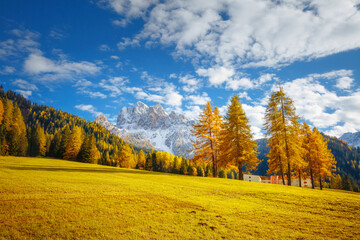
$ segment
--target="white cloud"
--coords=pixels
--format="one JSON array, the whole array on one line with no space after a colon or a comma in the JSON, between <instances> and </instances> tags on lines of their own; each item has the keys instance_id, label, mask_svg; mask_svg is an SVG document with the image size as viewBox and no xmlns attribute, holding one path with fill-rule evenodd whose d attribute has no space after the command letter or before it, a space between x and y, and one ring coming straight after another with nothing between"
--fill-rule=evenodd
<instances>
[{"instance_id":1,"label":"white cloud","mask_svg":"<svg viewBox=\"0 0 360 240\"><path fill-rule=\"evenodd\" d=\"M65 34L63 34L60 30L56 29L54 29L50 31L49 36L52 38L59 40L65 38Z\"/></svg>"},{"instance_id":2,"label":"white cloud","mask_svg":"<svg viewBox=\"0 0 360 240\"><path fill-rule=\"evenodd\" d=\"M354 80L353 78L347 77L341 77L343 78L339 78L337 81L336 87L340 89L349 89L351 86Z\"/></svg>"},{"instance_id":3,"label":"white cloud","mask_svg":"<svg viewBox=\"0 0 360 240\"><path fill-rule=\"evenodd\" d=\"M199 116L199 115L202 111L202 107L201 109L200 106L194 105L196 106L186 106L186 110L181 112L181 114L182 114L187 118L191 120L198 120Z\"/></svg>"},{"instance_id":4,"label":"white cloud","mask_svg":"<svg viewBox=\"0 0 360 240\"><path fill-rule=\"evenodd\" d=\"M265 83L272 81L274 79L278 79L275 76L275 74L271 74L267 73L268 74L263 74L258 78L257 85L260 86Z\"/></svg>"},{"instance_id":5,"label":"white cloud","mask_svg":"<svg viewBox=\"0 0 360 240\"><path fill-rule=\"evenodd\" d=\"M14 73L16 69L14 67L10 66L5 66L4 65L3 70L0 70L0 74L5 75L13 74Z\"/></svg>"},{"instance_id":6,"label":"white cloud","mask_svg":"<svg viewBox=\"0 0 360 240\"><path fill-rule=\"evenodd\" d=\"M98 112L94 106L93 105L89 105L81 104L79 105L75 105L75 108L81 110L81 111L85 111L90 113L94 116L96 117L97 116L101 114L102 114L102 112Z\"/></svg>"},{"instance_id":7,"label":"white cloud","mask_svg":"<svg viewBox=\"0 0 360 240\"><path fill-rule=\"evenodd\" d=\"M125 27L128 23L129 22L125 19L121 19L123 20L113 20L112 23L116 26Z\"/></svg>"},{"instance_id":8,"label":"white cloud","mask_svg":"<svg viewBox=\"0 0 360 240\"><path fill-rule=\"evenodd\" d=\"M107 52L105 51L109 51L112 49L106 44L101 44L98 49L101 51Z\"/></svg>"},{"instance_id":9,"label":"white cloud","mask_svg":"<svg viewBox=\"0 0 360 240\"><path fill-rule=\"evenodd\" d=\"M96 91L92 91L85 89L78 89L77 93L79 93L87 95L91 98L100 98L104 99L108 97L104 94L100 92Z\"/></svg>"},{"instance_id":10,"label":"white cloud","mask_svg":"<svg viewBox=\"0 0 360 240\"><path fill-rule=\"evenodd\" d=\"M254 87L254 85L251 79L247 78L243 77L245 78L233 79L228 79L226 83L226 89L231 89L235 91L241 89L250 89Z\"/></svg>"},{"instance_id":11,"label":"white cloud","mask_svg":"<svg viewBox=\"0 0 360 240\"><path fill-rule=\"evenodd\" d=\"M9 58L10 57L19 57L21 54L26 53L34 53L41 54L41 51L37 48L41 45L36 41L40 37L40 33L34 32L27 30L14 29L10 31L10 34L14 36L16 38L11 38L6 40L2 42L0 42L0 59L5 60Z\"/></svg>"},{"instance_id":12,"label":"white cloud","mask_svg":"<svg viewBox=\"0 0 360 240\"><path fill-rule=\"evenodd\" d=\"M146 13L149 7L154 4L158 2L157 0L101 0L98 2L100 6L113 9L115 12L126 17L126 19L121 20L123 21L115 20L113 23L117 25L123 25L125 26L127 21L128 21L133 18L143 17ZM121 22L125 22L125 23L121 23Z\"/></svg>"},{"instance_id":13,"label":"white cloud","mask_svg":"<svg viewBox=\"0 0 360 240\"><path fill-rule=\"evenodd\" d=\"M70 79L76 76L83 75L94 74L100 71L100 67L93 63L85 61L79 62L72 62L65 60L54 61L41 55L35 54L30 54L28 58L24 61L24 72L34 75L42 75L37 78L44 80Z\"/></svg>"},{"instance_id":14,"label":"white cloud","mask_svg":"<svg viewBox=\"0 0 360 240\"><path fill-rule=\"evenodd\" d=\"M250 96L249 96L247 92L240 92L238 95L240 99L243 98L247 100L252 100Z\"/></svg>"},{"instance_id":15,"label":"white cloud","mask_svg":"<svg viewBox=\"0 0 360 240\"><path fill-rule=\"evenodd\" d=\"M145 27L136 37L146 40L148 44L158 43L169 46L174 46L175 55L201 59L208 59L212 65L244 67L257 66L266 66L273 67L294 62L298 60L317 58L353 49L360 48L360 12L354 0L339 0L320 1L316 0L302 1L289 0L279 1L252 0L238 1L196 0L190 1L166 0L154 5L158 1L102 0L120 15L127 19L142 17L145 21ZM222 80L212 82L215 86Z\"/></svg>"},{"instance_id":16,"label":"white cloud","mask_svg":"<svg viewBox=\"0 0 360 240\"><path fill-rule=\"evenodd\" d=\"M123 37L121 42L118 42L117 46L119 50L123 50L127 47L129 46L131 47L135 47L140 45L139 40L137 39L132 39L125 37Z\"/></svg>"},{"instance_id":17,"label":"white cloud","mask_svg":"<svg viewBox=\"0 0 360 240\"><path fill-rule=\"evenodd\" d=\"M29 83L29 82L22 79L16 79L16 80L12 82L12 84L24 90L30 90L35 91L33 90L38 90L37 86L35 84Z\"/></svg>"},{"instance_id":18,"label":"white cloud","mask_svg":"<svg viewBox=\"0 0 360 240\"><path fill-rule=\"evenodd\" d=\"M352 77L353 76L353 72L352 70L340 69L342 70L337 70L321 74L312 74L308 76L311 77L315 79L325 79L336 80L336 85L334 86L340 89L348 89L351 87L354 80Z\"/></svg>"},{"instance_id":19,"label":"white cloud","mask_svg":"<svg viewBox=\"0 0 360 240\"><path fill-rule=\"evenodd\" d=\"M16 92L22 95L26 98L27 98L32 95L32 91L28 90L22 90L19 89L15 90Z\"/></svg>"},{"instance_id":20,"label":"white cloud","mask_svg":"<svg viewBox=\"0 0 360 240\"><path fill-rule=\"evenodd\" d=\"M338 95L336 92L331 91L321 84L320 80L323 78L338 78L338 74L334 74L334 72L330 72L325 74L313 74L306 77L288 82L283 85L285 91L293 100L298 114L308 122L328 134L340 137L345 131L358 131L360 124L360 107L358 103L360 102L360 90L351 91L345 96Z\"/></svg>"},{"instance_id":21,"label":"white cloud","mask_svg":"<svg viewBox=\"0 0 360 240\"><path fill-rule=\"evenodd\" d=\"M235 74L234 69L230 68L227 68L223 66L218 66L210 68L206 69L202 68L197 69L196 73L200 76L207 77L209 78L210 85L213 86L218 86L222 84L226 81L228 80Z\"/></svg>"},{"instance_id":22,"label":"white cloud","mask_svg":"<svg viewBox=\"0 0 360 240\"><path fill-rule=\"evenodd\" d=\"M190 101L192 105L206 105L208 101L209 103L211 100L211 99L206 92L203 92L202 95L191 95L186 97L186 99Z\"/></svg>"},{"instance_id":23,"label":"white cloud","mask_svg":"<svg viewBox=\"0 0 360 240\"><path fill-rule=\"evenodd\" d=\"M129 81L124 77L114 77L107 80L103 79L99 84L99 86L109 92L111 97L117 97L121 95L122 93L121 88Z\"/></svg>"},{"instance_id":24,"label":"white cloud","mask_svg":"<svg viewBox=\"0 0 360 240\"><path fill-rule=\"evenodd\" d=\"M201 86L201 80L196 78L193 76L189 74L187 74L187 75L179 77L179 82L183 84L183 90L186 92L194 92L198 90ZM174 75L170 75L170 78L176 78L176 76Z\"/></svg>"},{"instance_id":25,"label":"white cloud","mask_svg":"<svg viewBox=\"0 0 360 240\"><path fill-rule=\"evenodd\" d=\"M119 57L114 55L109 57L112 59L117 60L118 60L121 58Z\"/></svg>"}]
</instances>

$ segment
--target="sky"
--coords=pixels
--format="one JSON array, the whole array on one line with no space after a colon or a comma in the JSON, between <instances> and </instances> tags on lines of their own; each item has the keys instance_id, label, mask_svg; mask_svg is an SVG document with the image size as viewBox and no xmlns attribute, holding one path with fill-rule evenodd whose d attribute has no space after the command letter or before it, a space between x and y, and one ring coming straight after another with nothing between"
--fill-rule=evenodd
<instances>
[{"instance_id":1,"label":"sky","mask_svg":"<svg viewBox=\"0 0 360 240\"><path fill-rule=\"evenodd\" d=\"M5 88L18 92L31 101L52 106L92 121L103 112L113 124L121 108L133 106L139 100L150 106L160 103L168 112L175 111L195 120L208 100L224 114L232 96L238 93L255 138L263 137L264 114L269 97L280 82L289 97L293 99L297 114L310 125L330 135L339 137L346 132L360 131L360 0L194 0L190 1L168 0L44 0L23 1L18 0L1 0L0 5L0 83Z\"/></svg>"}]
</instances>

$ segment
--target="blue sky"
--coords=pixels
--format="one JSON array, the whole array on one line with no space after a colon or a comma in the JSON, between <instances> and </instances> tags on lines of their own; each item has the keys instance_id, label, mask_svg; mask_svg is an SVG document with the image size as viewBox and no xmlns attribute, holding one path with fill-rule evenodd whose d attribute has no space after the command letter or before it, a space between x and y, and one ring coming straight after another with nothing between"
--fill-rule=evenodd
<instances>
[{"instance_id":1,"label":"blue sky","mask_svg":"<svg viewBox=\"0 0 360 240\"><path fill-rule=\"evenodd\" d=\"M85 0L81 1L57 0L50 1L38 0L27 1L13 0L3 0L0 4L0 82L5 88L17 91L32 101L54 107L92 120L100 113L104 113L114 123L121 108L131 106L140 100L151 106L160 102L168 112L174 110L194 120L204 104L209 101L224 113L230 98L235 94L239 94L256 139L263 136L262 128L264 111L269 96L279 80L288 94L294 100L298 115L310 124L331 135L340 136L345 132L360 131L360 0L305 0L282 0L278 1L264 0L224 1L202 0L185 1L131 0Z\"/></svg>"}]
</instances>

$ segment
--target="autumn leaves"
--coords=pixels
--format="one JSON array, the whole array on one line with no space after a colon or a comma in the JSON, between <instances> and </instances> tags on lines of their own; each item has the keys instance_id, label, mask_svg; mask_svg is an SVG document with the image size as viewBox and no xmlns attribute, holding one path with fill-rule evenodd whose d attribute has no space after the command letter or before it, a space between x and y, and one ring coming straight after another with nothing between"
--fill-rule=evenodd
<instances>
[{"instance_id":1,"label":"autumn leaves","mask_svg":"<svg viewBox=\"0 0 360 240\"><path fill-rule=\"evenodd\" d=\"M315 127L312 131L306 123L300 124L300 119L296 114L293 102L284 92L280 85L279 89L271 95L266 109L264 129L268 138L268 146L270 147L268 164L269 166L268 174L273 174L280 175L285 184L285 177L289 186L291 183L291 178L298 177L301 183L301 178L310 176L313 184L316 178L320 183L320 188L322 188L322 182L326 177L331 176L331 172L335 169L335 161L333 156L327 147L327 143ZM256 149L257 145L252 136L248 120L243 110L238 96L236 94L232 99L227 111L226 116L222 119L216 106L213 111L209 101L200 114L198 122L194 126L193 133L195 140L193 144L194 148L194 162L209 163L213 166L213 176L217 176L218 168L223 167L236 166L239 172L239 179L243 180L243 166L247 170L255 169L259 161L256 156Z\"/></svg>"}]
</instances>

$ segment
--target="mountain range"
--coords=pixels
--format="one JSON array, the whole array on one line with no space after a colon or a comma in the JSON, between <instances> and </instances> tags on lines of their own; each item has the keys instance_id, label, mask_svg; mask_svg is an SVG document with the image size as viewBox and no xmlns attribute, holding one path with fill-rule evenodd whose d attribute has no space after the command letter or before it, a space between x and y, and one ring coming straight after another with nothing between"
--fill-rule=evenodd
<instances>
[{"instance_id":1,"label":"mountain range","mask_svg":"<svg viewBox=\"0 0 360 240\"><path fill-rule=\"evenodd\" d=\"M98 116L95 120L95 122L103 126L112 133L124 139L124 141L141 148L160 150L168 152L178 156L191 157L192 140L191 131L194 121L188 120L184 115L175 113L173 110L169 115L159 103L150 107L140 101L135 104L135 107L123 107L120 111L117 118L117 123L114 125L108 121L103 114Z\"/></svg>"},{"instance_id":2,"label":"mountain range","mask_svg":"<svg viewBox=\"0 0 360 240\"><path fill-rule=\"evenodd\" d=\"M360 147L360 132L351 133L349 132L344 134L343 134L340 138L348 143L350 147L351 146Z\"/></svg>"}]
</instances>

